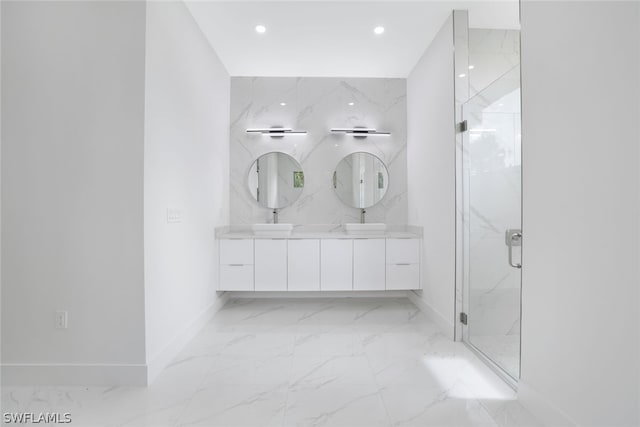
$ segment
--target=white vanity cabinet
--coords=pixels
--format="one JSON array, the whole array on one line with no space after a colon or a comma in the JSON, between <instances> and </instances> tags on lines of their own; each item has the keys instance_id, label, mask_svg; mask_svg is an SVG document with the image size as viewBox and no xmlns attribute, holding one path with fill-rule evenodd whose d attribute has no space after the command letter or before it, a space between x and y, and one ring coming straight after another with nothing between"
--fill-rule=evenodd
<instances>
[{"instance_id":1,"label":"white vanity cabinet","mask_svg":"<svg viewBox=\"0 0 640 427\"><path fill-rule=\"evenodd\" d=\"M386 289L391 290L401 290L420 289L420 260L421 240L413 238L388 238L386 244Z\"/></svg>"},{"instance_id":2,"label":"white vanity cabinet","mask_svg":"<svg viewBox=\"0 0 640 427\"><path fill-rule=\"evenodd\" d=\"M320 259L321 273L321 290L326 291L347 290L351 291L353 288L353 240L349 239L323 239L321 242L321 255Z\"/></svg>"},{"instance_id":3,"label":"white vanity cabinet","mask_svg":"<svg viewBox=\"0 0 640 427\"><path fill-rule=\"evenodd\" d=\"M288 241L288 290L293 291L320 291L320 240L316 239L293 239Z\"/></svg>"},{"instance_id":4,"label":"white vanity cabinet","mask_svg":"<svg viewBox=\"0 0 640 427\"><path fill-rule=\"evenodd\" d=\"M422 239L418 236L414 237L408 233L397 234L387 237L355 237L311 234L307 236L298 234L295 238L261 238L239 234L242 238L227 237L219 239L219 259L220 277L218 289L222 291L375 291L420 289Z\"/></svg>"},{"instance_id":5,"label":"white vanity cabinet","mask_svg":"<svg viewBox=\"0 0 640 427\"><path fill-rule=\"evenodd\" d=\"M255 239L255 291L287 291L287 239Z\"/></svg>"},{"instance_id":6,"label":"white vanity cabinet","mask_svg":"<svg viewBox=\"0 0 640 427\"><path fill-rule=\"evenodd\" d=\"M224 239L219 241L219 290L226 291L254 291L254 241L251 239Z\"/></svg>"},{"instance_id":7,"label":"white vanity cabinet","mask_svg":"<svg viewBox=\"0 0 640 427\"><path fill-rule=\"evenodd\" d=\"M353 290L385 290L385 239L353 239Z\"/></svg>"}]
</instances>

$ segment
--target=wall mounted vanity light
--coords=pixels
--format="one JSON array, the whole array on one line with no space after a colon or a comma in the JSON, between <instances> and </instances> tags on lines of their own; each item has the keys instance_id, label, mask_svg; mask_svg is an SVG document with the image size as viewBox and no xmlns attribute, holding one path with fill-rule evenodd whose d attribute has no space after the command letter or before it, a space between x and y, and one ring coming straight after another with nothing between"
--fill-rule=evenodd
<instances>
[{"instance_id":1,"label":"wall mounted vanity light","mask_svg":"<svg viewBox=\"0 0 640 427\"><path fill-rule=\"evenodd\" d=\"M359 128L332 128L331 131L333 133L343 133L356 136L365 137L369 135L390 135L390 132L380 131L375 130L377 129L369 128Z\"/></svg>"},{"instance_id":2,"label":"wall mounted vanity light","mask_svg":"<svg viewBox=\"0 0 640 427\"><path fill-rule=\"evenodd\" d=\"M308 133L304 130L294 130L290 128L278 127L274 127L272 128L260 128L246 129L246 133L259 133L267 135L274 137L279 137L287 135L303 135Z\"/></svg>"}]
</instances>

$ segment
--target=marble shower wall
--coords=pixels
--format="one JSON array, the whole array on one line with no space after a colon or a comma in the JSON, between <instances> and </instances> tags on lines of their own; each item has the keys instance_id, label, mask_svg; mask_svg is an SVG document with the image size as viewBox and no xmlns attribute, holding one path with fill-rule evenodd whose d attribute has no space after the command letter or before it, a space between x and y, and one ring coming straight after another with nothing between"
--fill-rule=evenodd
<instances>
[{"instance_id":1,"label":"marble shower wall","mask_svg":"<svg viewBox=\"0 0 640 427\"><path fill-rule=\"evenodd\" d=\"M514 67L520 64L520 31L516 30L490 29L480 29L470 28L469 33L469 65L474 67L469 72L469 80L470 97L474 96L489 86Z\"/></svg>"},{"instance_id":2,"label":"marble shower wall","mask_svg":"<svg viewBox=\"0 0 640 427\"><path fill-rule=\"evenodd\" d=\"M254 77L231 77L230 182L230 223L239 225L272 221L272 210L260 207L250 194L247 184L249 170L255 159L266 152L279 151L292 155L302 166L305 177L305 185L302 195L293 205L280 210L280 222L299 224L340 224L359 221L361 211L343 204L334 192L331 179L335 168L342 158L351 153L362 151L374 154L386 164L389 172L389 190L379 205L367 209L366 222L384 222L388 224L407 224L406 121L406 80L374 78ZM371 136L360 139L349 135L329 133L332 127L350 127L363 126L391 132L391 136ZM307 135L292 135L276 138L260 134L247 134L245 129L281 126L308 131Z\"/></svg>"}]
</instances>

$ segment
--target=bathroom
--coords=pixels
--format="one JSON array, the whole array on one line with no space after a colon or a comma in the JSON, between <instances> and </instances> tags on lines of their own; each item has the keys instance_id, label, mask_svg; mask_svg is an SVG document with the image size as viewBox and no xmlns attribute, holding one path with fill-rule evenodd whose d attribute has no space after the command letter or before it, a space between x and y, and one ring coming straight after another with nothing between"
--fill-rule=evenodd
<instances>
[{"instance_id":1,"label":"bathroom","mask_svg":"<svg viewBox=\"0 0 640 427\"><path fill-rule=\"evenodd\" d=\"M456 320L463 311L473 319L467 341L474 344L515 387L519 372L519 270L506 264L511 241L504 242L506 230L520 230L520 161L519 34L518 29L470 28L468 11L450 12L425 53L410 68L406 78L332 77L331 73L348 75L347 67L320 77L243 76L249 70L263 69L254 63L230 65L242 69L231 78L230 101L230 224L217 229L220 263L219 290L233 292L230 297L257 297L277 295L281 297L411 297L436 320L452 339L462 340L462 327ZM456 250L423 239L423 225L433 237L433 224L440 230L440 238L454 242L456 232L465 238L459 243L463 281L456 286L454 269L436 272L431 263L453 265ZM439 117L436 125L449 134L447 139L421 126L423 110L428 106L441 107L450 102L449 114L459 108L457 116ZM420 146L441 146L444 152L432 157L439 163L449 156L449 170L440 167L437 178L422 175L432 161ZM453 65L440 80L426 78L420 67L434 67L433 60ZM455 39L451 48L468 54L429 58L430 51ZM214 5L195 4L190 7L197 19L220 15ZM361 29L368 30L368 42L379 43L390 34L387 25ZM275 22L273 29L259 23L253 36L261 41L287 23ZM433 293L455 290L462 297L434 306ZM462 227L456 231L454 199L457 174ZM279 68L269 70L275 75L287 75L297 62L283 59ZM289 5L271 6L273 15L293 14L285 21L298 20ZM428 181L433 181L445 198L434 208ZM340 25L353 26L349 12L341 9L343 16L333 29L339 33L346 31ZM449 86L450 93L422 93L424 84ZM518 28L517 9L511 9L511 21L497 22L495 26ZM441 214L442 218L432 223L418 211L426 201L425 215ZM468 120L469 131L454 134L456 123ZM519 247L515 239L512 256L519 259ZM435 280L428 277L438 273L449 277ZM219 28L207 20L202 28ZM460 106L451 105L456 92ZM335 14L324 6L322 13ZM425 16L415 9L411 15ZM464 149L454 150L457 141Z\"/></svg>"},{"instance_id":2,"label":"bathroom","mask_svg":"<svg viewBox=\"0 0 640 427\"><path fill-rule=\"evenodd\" d=\"M637 323L637 291L629 288L638 273L608 266L636 264L636 242L611 243L618 226L635 234L637 199L618 199L607 187L637 193L637 157L620 123L634 123L639 107L625 90L637 91L638 50L639 6L633 2L611 6L604 2L457 2L311 1L1 2L2 63L2 414L68 414L76 425L604 425L633 425L637 417L637 355L636 329L621 336L612 325ZM613 69L583 70L584 80L621 85L599 93L601 105L562 103L569 87L578 93L585 82L567 73L591 57L591 49L577 50L571 59L560 56L590 35L589 26L569 20L578 13L592 26L606 13L611 18L589 44L605 63L626 65ZM597 131L574 129L570 136L554 118L576 113L607 129L612 151L597 150ZM576 332L588 327L616 353L590 352L592 337ZM585 235L570 230L577 209L584 213ZM590 187L604 203L595 204L590 194L568 192L569 185ZM600 113L612 102L627 105L616 118ZM587 166L598 158L610 174L596 177ZM605 379L590 369L595 364L611 366ZM573 305L577 291L585 292L585 305ZM566 231L572 242L553 239ZM599 303L603 317L589 315ZM550 346L562 355L546 358ZM621 391L617 397L606 394L613 386ZM571 161L577 151L585 162Z\"/></svg>"}]
</instances>

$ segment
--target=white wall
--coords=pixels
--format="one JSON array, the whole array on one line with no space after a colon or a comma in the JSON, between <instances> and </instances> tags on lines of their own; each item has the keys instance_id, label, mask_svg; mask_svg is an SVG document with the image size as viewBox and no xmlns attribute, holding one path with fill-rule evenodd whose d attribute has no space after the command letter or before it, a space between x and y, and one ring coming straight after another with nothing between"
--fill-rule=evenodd
<instances>
[{"instance_id":1,"label":"white wall","mask_svg":"<svg viewBox=\"0 0 640 427\"><path fill-rule=\"evenodd\" d=\"M410 75L407 82L407 125L408 137L407 148L408 198L408 219L410 224L424 227L424 241L422 267L422 298L432 311L436 319L452 338L454 328L455 260L455 147L453 17L449 17Z\"/></svg>"},{"instance_id":2,"label":"white wall","mask_svg":"<svg viewBox=\"0 0 640 427\"><path fill-rule=\"evenodd\" d=\"M143 202L144 44L145 14L144 3L132 2L2 2L2 346L3 380L7 383L144 383L145 377L143 258ZM55 310L69 311L69 327L61 330L54 327Z\"/></svg>"},{"instance_id":3,"label":"white wall","mask_svg":"<svg viewBox=\"0 0 640 427\"><path fill-rule=\"evenodd\" d=\"M524 231L521 401L549 424L558 424L569 421L582 425L640 425L639 364L639 305L640 207L639 156L640 2L551 2L523 1L522 7L523 227Z\"/></svg>"},{"instance_id":4,"label":"white wall","mask_svg":"<svg viewBox=\"0 0 640 427\"><path fill-rule=\"evenodd\" d=\"M233 77L232 81L231 114L232 119L230 147L231 153L231 217L234 224L248 224L272 221L272 210L258 206L247 185L249 169L258 156L271 151L282 151L294 157L302 166L305 177L305 184L300 198L290 206L281 210L279 221L300 224L339 224L360 221L360 210L346 205L339 199L332 186L332 176L338 163L348 154L359 151L370 152L378 157L386 164L389 174L389 186L385 197L376 205L367 209L366 221L393 224L407 224L406 125L406 80L377 78L257 77ZM259 134L246 134L246 128L268 128L274 126L284 126L308 131L306 135L286 136L282 138L273 138ZM343 134L331 134L330 129L334 127L349 127L363 126L391 132L390 136L369 136L363 139Z\"/></svg>"},{"instance_id":5,"label":"white wall","mask_svg":"<svg viewBox=\"0 0 640 427\"><path fill-rule=\"evenodd\" d=\"M2 95L2 57L1 52L0 55L0 188L1 190L2 164L1 160L2 156L2 112L1 103ZM0 244L0 306L1 308L2 301L1 297L2 291L2 269L1 242ZM0 2L0 46L2 45L2 6ZM0 231L2 228L2 216L1 214L2 198L0 194ZM2 347L2 341L0 338L0 361L1 363ZM2 379L2 369L0 369L0 385L3 384ZM0 315L0 330L1 332L2 319ZM0 51L2 51L1 46Z\"/></svg>"},{"instance_id":6,"label":"white wall","mask_svg":"<svg viewBox=\"0 0 640 427\"><path fill-rule=\"evenodd\" d=\"M146 325L147 358L150 380L169 361L212 312L211 308L220 304L216 297L217 261L214 228L229 223L229 110L230 82L228 74L182 2L147 2L146 75L146 108L144 154L145 261ZM182 220L178 223L167 223L167 208L181 211Z\"/></svg>"}]
</instances>

